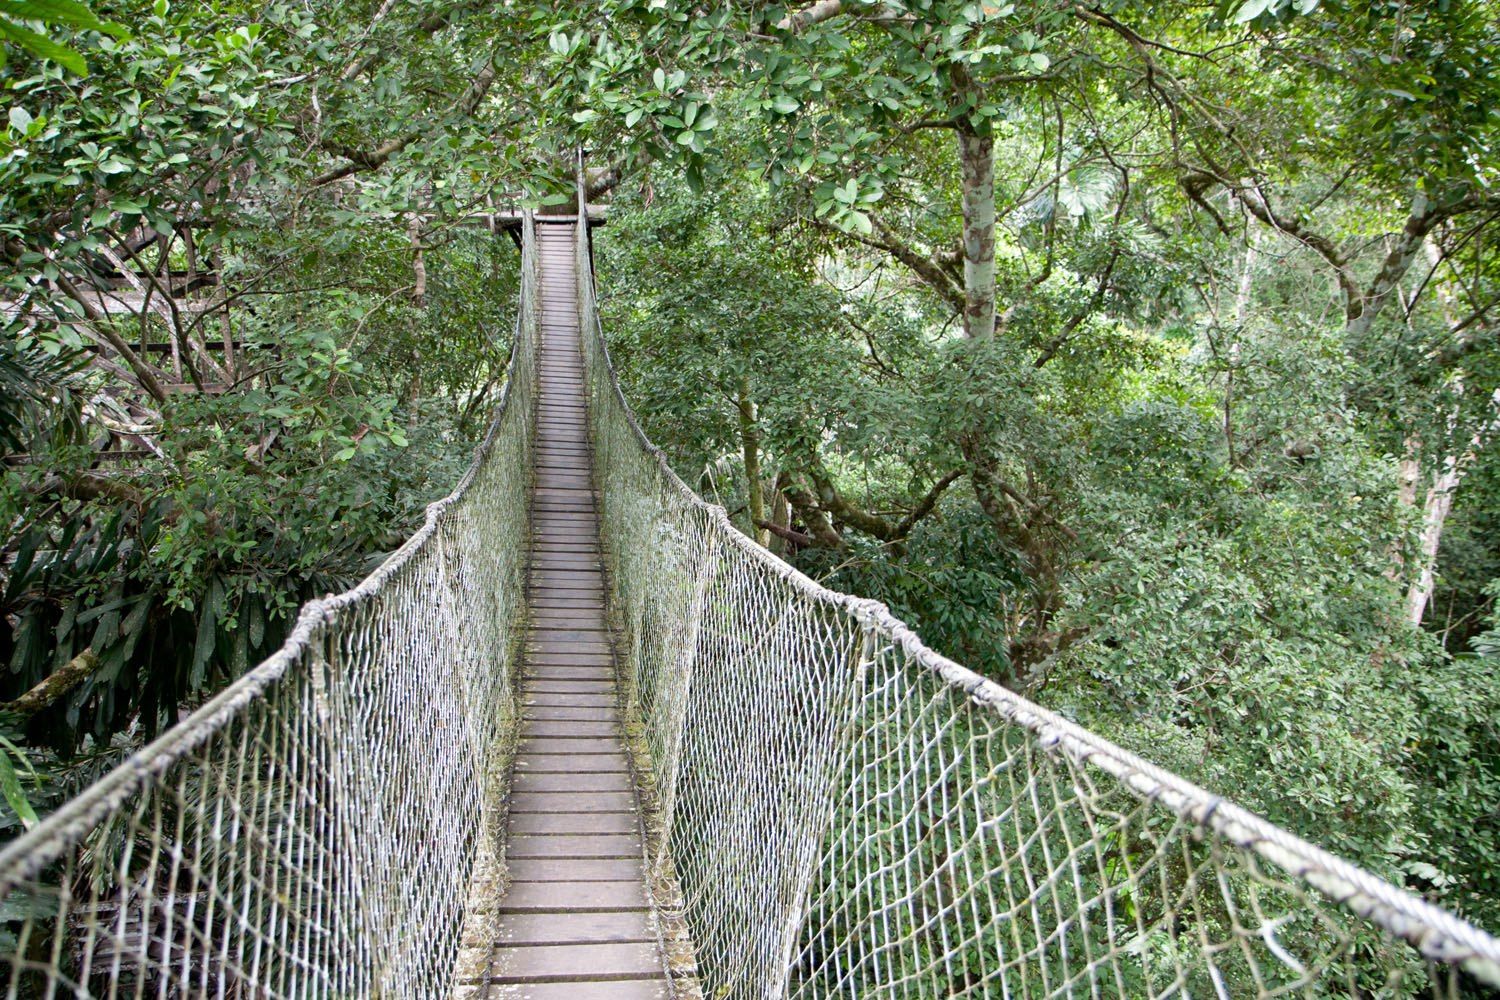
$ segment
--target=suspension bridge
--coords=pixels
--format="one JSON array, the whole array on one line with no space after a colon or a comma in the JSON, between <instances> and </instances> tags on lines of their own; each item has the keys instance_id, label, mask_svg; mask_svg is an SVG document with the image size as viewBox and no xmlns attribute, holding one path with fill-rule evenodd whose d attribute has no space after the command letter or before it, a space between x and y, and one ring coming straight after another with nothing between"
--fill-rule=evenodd
<instances>
[{"instance_id":1,"label":"suspension bridge","mask_svg":"<svg viewBox=\"0 0 1500 1000\"><path fill-rule=\"evenodd\" d=\"M307 604L283 648L0 853L0 979L7 997L458 998L1111 997L1115 998L1500 996L1500 942L1460 918L1345 862L936 654L880 604L827 590L753 543L680 481L641 431L614 377L595 309L587 206L571 218L522 217L522 292L503 402L468 472L407 543L353 591Z\"/></svg>"}]
</instances>

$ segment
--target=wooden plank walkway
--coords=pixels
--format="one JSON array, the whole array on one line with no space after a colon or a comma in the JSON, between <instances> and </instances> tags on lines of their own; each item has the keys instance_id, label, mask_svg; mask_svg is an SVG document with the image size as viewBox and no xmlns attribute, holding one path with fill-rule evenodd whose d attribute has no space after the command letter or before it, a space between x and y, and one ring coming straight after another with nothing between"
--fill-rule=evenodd
<instances>
[{"instance_id":1,"label":"wooden plank walkway","mask_svg":"<svg viewBox=\"0 0 1500 1000\"><path fill-rule=\"evenodd\" d=\"M523 727L515 765L506 854L512 884L499 904L498 935L491 957L486 995L497 1000L664 1000L669 993L645 885L638 805L621 735L610 635L604 614L604 592L585 408L573 254L574 224L539 222L537 227L542 275L542 331L529 599L532 621L523 673Z\"/></svg>"}]
</instances>

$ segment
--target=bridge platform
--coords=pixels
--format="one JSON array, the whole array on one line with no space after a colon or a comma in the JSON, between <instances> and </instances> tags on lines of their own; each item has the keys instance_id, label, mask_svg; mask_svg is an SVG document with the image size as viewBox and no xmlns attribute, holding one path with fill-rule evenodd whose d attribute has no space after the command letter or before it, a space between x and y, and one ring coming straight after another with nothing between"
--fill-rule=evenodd
<instances>
[{"instance_id":1,"label":"bridge platform","mask_svg":"<svg viewBox=\"0 0 1500 1000\"><path fill-rule=\"evenodd\" d=\"M511 884L499 902L488 973L477 995L498 1000L663 1000L670 995L644 875L640 811L622 735L610 632L607 623L579 340L573 223L538 223L543 341L540 354L529 588L530 628L522 677L523 721L515 763L505 854Z\"/></svg>"}]
</instances>

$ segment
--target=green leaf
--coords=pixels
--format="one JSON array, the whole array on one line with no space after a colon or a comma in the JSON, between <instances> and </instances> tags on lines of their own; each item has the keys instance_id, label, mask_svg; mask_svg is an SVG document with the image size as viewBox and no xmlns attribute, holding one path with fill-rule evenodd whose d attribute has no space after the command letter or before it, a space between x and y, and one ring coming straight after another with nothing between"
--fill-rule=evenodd
<instances>
[{"instance_id":1,"label":"green leaf","mask_svg":"<svg viewBox=\"0 0 1500 1000\"><path fill-rule=\"evenodd\" d=\"M1233 24L1245 24L1259 16L1273 6L1278 0L1246 0L1235 13L1231 20Z\"/></svg>"},{"instance_id":2,"label":"green leaf","mask_svg":"<svg viewBox=\"0 0 1500 1000\"><path fill-rule=\"evenodd\" d=\"M51 24L65 24L84 29L104 32L121 39L130 38L130 32L121 24L102 21L85 5L74 0L5 0L3 6L5 15L42 21Z\"/></svg>"},{"instance_id":3,"label":"green leaf","mask_svg":"<svg viewBox=\"0 0 1500 1000\"><path fill-rule=\"evenodd\" d=\"M7 37L20 46L41 58L53 61L78 76L85 76L88 72L86 61L76 50L58 43L47 37L10 21L0 16L0 36Z\"/></svg>"},{"instance_id":4,"label":"green leaf","mask_svg":"<svg viewBox=\"0 0 1500 1000\"><path fill-rule=\"evenodd\" d=\"M666 75L663 69L659 67L653 71L652 79L655 86L658 90L664 90L666 83Z\"/></svg>"},{"instance_id":5,"label":"green leaf","mask_svg":"<svg viewBox=\"0 0 1500 1000\"><path fill-rule=\"evenodd\" d=\"M9 124L14 131L25 134L34 119L32 115L23 108L17 106L10 108L8 116Z\"/></svg>"},{"instance_id":6,"label":"green leaf","mask_svg":"<svg viewBox=\"0 0 1500 1000\"><path fill-rule=\"evenodd\" d=\"M12 754L20 754L19 750L1 737L0 742L7 745L8 752L0 755L0 789L7 803L20 819L24 827L29 829L37 823L38 819L26 796L16 769L12 761Z\"/></svg>"}]
</instances>

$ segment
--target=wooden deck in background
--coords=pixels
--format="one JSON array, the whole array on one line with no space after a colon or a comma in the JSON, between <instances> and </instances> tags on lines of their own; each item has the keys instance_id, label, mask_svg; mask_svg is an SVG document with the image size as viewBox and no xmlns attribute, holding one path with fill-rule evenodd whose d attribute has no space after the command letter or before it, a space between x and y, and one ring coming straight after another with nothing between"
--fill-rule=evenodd
<instances>
[{"instance_id":1,"label":"wooden deck in background","mask_svg":"<svg viewBox=\"0 0 1500 1000\"><path fill-rule=\"evenodd\" d=\"M585 407L573 254L574 224L537 224L542 275L542 331L529 599L532 622L523 674L523 727L515 765L506 854L512 883L499 905L499 931L484 994L496 1000L664 1000L669 994L653 916L646 894L638 804L621 734L610 634L604 617L604 591Z\"/></svg>"}]
</instances>

